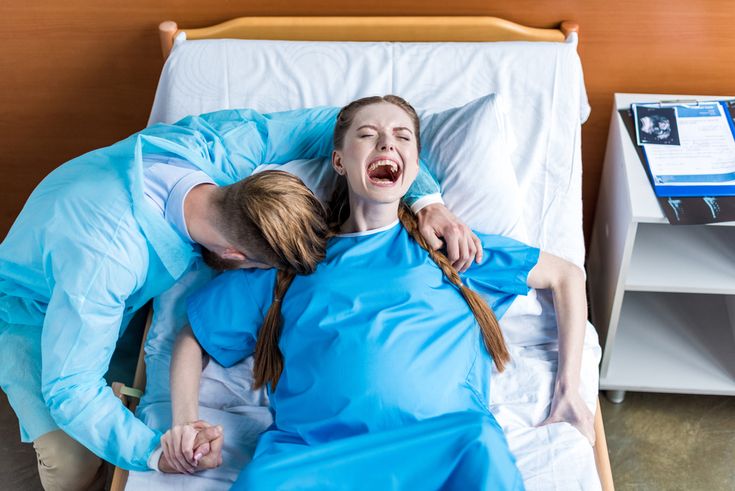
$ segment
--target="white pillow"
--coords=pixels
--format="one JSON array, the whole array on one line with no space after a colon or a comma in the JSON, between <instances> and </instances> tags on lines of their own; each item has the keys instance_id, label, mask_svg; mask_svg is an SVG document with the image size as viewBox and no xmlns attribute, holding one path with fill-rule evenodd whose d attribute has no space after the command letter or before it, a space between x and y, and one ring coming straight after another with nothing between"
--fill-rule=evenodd
<instances>
[{"instance_id":1,"label":"white pillow","mask_svg":"<svg viewBox=\"0 0 735 491\"><path fill-rule=\"evenodd\" d=\"M511 157L515 141L507 126L500 95L493 93L472 101L463 106L427 115L421 115L421 127L422 157L441 186L444 200L448 208L472 228L480 232L501 234L523 241L527 241L527 234L523 220L522 199Z\"/></svg>"},{"instance_id":2,"label":"white pillow","mask_svg":"<svg viewBox=\"0 0 735 491\"><path fill-rule=\"evenodd\" d=\"M527 241L527 235L522 216L522 197L511 160L514 139L508 132L500 97L496 94L490 94L458 107L431 114L420 112L422 149L421 156L441 186L443 198L448 208L472 228L480 232L501 234L523 241ZM328 158L298 160L282 165L269 164L257 167L256 172L272 169L280 169L298 176L322 201L327 201L331 195L336 176L331 167Z\"/></svg>"}]
</instances>

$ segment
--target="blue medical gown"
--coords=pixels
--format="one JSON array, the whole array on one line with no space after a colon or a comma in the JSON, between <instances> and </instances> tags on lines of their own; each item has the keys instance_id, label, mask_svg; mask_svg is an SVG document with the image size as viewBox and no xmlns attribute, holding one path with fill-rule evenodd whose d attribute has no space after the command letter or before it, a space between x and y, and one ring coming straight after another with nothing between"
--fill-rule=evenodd
<instances>
[{"instance_id":1,"label":"blue medical gown","mask_svg":"<svg viewBox=\"0 0 735 491\"><path fill-rule=\"evenodd\" d=\"M518 474L501 431L488 409L492 361L483 344L476 321L462 295L400 224L359 236L339 236L330 240L326 259L312 275L296 277L282 301L283 327L279 345L284 357L284 369L271 399L275 425L261 437L253 459L237 484L257 487L251 489L330 489L350 483L359 488L390 489L395 481L400 489L440 489L456 478L431 466L468 465L457 461L461 449L472 448L490 452L488 475L502 476L497 489L513 488ZM189 299L188 312L193 331L205 351L226 367L253 353L257 334L272 299L275 271L237 271L222 274ZM480 235L484 248L484 260L463 274L464 281L486 299L500 318L518 294L527 294L527 275L538 259L539 250L502 236ZM379 481L364 481L367 472L379 472ZM444 437L430 437L436 431Z\"/></svg>"},{"instance_id":2,"label":"blue medical gown","mask_svg":"<svg viewBox=\"0 0 735 491\"><path fill-rule=\"evenodd\" d=\"M142 159L145 155L169 155L187 160L202 169L219 185L228 185L250 175L257 165L330 155L337 108L318 108L263 115L251 110L227 110L184 119L172 125L156 124L111 146L90 152L64 164L47 176L33 192L0 247L0 383L19 418L22 439L27 442L59 427L104 459L128 469L147 470L147 459L161 438L120 405L103 379L117 340L132 313L167 288L188 269L199 253L175 231L143 196ZM439 190L431 177L424 173L422 180L412 191L414 199Z\"/></svg>"}]
</instances>

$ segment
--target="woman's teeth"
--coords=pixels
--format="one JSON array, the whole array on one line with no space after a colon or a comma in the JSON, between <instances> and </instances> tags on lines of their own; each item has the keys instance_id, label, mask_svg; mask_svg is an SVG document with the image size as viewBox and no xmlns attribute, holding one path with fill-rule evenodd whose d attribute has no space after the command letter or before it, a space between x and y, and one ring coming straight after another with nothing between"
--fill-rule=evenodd
<instances>
[{"instance_id":1,"label":"woman's teeth","mask_svg":"<svg viewBox=\"0 0 735 491\"><path fill-rule=\"evenodd\" d=\"M397 164L395 162L388 160L380 160L374 162L370 164L368 168L368 172L374 171L381 166L388 166L391 172L397 172L398 168Z\"/></svg>"},{"instance_id":2,"label":"woman's teeth","mask_svg":"<svg viewBox=\"0 0 735 491\"><path fill-rule=\"evenodd\" d=\"M397 178L399 173L399 167L394 161L388 160L379 160L371 163L368 167L367 172L370 179L377 182L386 183L394 182Z\"/></svg>"}]
</instances>

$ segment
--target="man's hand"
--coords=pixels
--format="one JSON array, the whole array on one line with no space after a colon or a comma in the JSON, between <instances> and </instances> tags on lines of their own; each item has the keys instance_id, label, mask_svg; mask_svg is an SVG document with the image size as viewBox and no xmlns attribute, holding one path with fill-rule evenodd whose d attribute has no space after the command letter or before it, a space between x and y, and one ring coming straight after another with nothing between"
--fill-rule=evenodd
<instances>
[{"instance_id":1,"label":"man's hand","mask_svg":"<svg viewBox=\"0 0 735 491\"><path fill-rule=\"evenodd\" d=\"M158 468L161 472L166 473L176 473L180 472L169 462L164 453L161 453L158 464Z\"/></svg>"},{"instance_id":2,"label":"man's hand","mask_svg":"<svg viewBox=\"0 0 735 491\"><path fill-rule=\"evenodd\" d=\"M219 466L222 462L221 454L224 438L221 426L213 426L203 421L195 421L197 422L174 426L164 434L161 440L163 451L159 460L159 468L162 472L185 473L190 473Z\"/></svg>"},{"instance_id":3,"label":"man's hand","mask_svg":"<svg viewBox=\"0 0 735 491\"><path fill-rule=\"evenodd\" d=\"M580 396L578 390L561 391L557 390L554 395L551 406L551 410L549 415L539 426L555 423L566 422L574 426L593 446L595 441L594 417Z\"/></svg>"},{"instance_id":4,"label":"man's hand","mask_svg":"<svg viewBox=\"0 0 735 491\"><path fill-rule=\"evenodd\" d=\"M442 204L427 205L418 212L419 230L430 246L436 250L446 244L447 257L457 271L464 272L471 266L473 260L480 264L482 259L483 251L481 242L471 229L454 215Z\"/></svg>"}]
</instances>

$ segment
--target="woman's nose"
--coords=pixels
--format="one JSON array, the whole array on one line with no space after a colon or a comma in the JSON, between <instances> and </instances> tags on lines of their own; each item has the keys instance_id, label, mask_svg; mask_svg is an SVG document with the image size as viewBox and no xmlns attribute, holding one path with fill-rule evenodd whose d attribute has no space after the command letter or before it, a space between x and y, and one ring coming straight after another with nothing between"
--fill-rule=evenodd
<instances>
[{"instance_id":1,"label":"woman's nose","mask_svg":"<svg viewBox=\"0 0 735 491\"><path fill-rule=\"evenodd\" d=\"M393 142L386 138L384 138L379 141L379 149L382 151L391 151L395 149Z\"/></svg>"}]
</instances>

